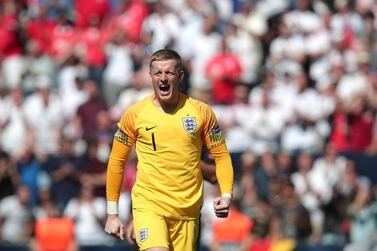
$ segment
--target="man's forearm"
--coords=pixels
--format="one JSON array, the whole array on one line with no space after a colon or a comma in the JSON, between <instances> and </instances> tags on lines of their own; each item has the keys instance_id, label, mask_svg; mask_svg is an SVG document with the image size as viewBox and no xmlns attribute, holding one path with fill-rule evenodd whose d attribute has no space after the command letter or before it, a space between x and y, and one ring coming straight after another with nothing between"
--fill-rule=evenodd
<instances>
[{"instance_id":1,"label":"man's forearm","mask_svg":"<svg viewBox=\"0 0 377 251\"><path fill-rule=\"evenodd\" d=\"M232 195L233 191L234 176L232 163L230 155L228 152L225 144L224 144L210 150L211 153L215 161L216 165L216 176L220 187L221 195L227 194Z\"/></svg>"},{"instance_id":2,"label":"man's forearm","mask_svg":"<svg viewBox=\"0 0 377 251\"><path fill-rule=\"evenodd\" d=\"M131 150L131 147L124 144L115 139L113 143L112 151L110 155L107 169L106 182L106 198L108 202L108 208L113 214L115 209L117 211L117 204L119 199L120 193L122 186L124 170L129 154ZM116 202L116 207L115 205Z\"/></svg>"}]
</instances>

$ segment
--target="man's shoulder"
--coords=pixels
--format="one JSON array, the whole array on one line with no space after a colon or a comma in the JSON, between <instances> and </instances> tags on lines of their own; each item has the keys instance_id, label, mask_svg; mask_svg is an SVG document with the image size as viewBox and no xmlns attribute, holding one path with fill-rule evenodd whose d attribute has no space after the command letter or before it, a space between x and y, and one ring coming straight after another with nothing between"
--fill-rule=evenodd
<instances>
[{"instance_id":1,"label":"man's shoulder","mask_svg":"<svg viewBox=\"0 0 377 251\"><path fill-rule=\"evenodd\" d=\"M197 109L202 110L200 111L207 110L211 110L211 107L206 103L202 101L192 97L188 96L186 96L186 98L187 102L193 106Z\"/></svg>"},{"instance_id":2,"label":"man's shoulder","mask_svg":"<svg viewBox=\"0 0 377 251\"><path fill-rule=\"evenodd\" d=\"M5 197L1 200L0 201L0 208L5 208L9 207L10 208L15 208L18 204L18 199L16 195L10 195Z\"/></svg>"}]
</instances>

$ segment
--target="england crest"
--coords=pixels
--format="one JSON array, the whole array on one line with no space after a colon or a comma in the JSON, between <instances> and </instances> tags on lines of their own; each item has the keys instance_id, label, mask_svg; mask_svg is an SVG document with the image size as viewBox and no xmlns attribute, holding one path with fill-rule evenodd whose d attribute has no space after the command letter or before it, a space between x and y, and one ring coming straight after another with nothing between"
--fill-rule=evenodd
<instances>
[{"instance_id":1,"label":"england crest","mask_svg":"<svg viewBox=\"0 0 377 251\"><path fill-rule=\"evenodd\" d=\"M181 120L183 121L183 125L184 129L190 133L193 133L196 129L197 126L195 117L185 117Z\"/></svg>"},{"instance_id":2,"label":"england crest","mask_svg":"<svg viewBox=\"0 0 377 251\"><path fill-rule=\"evenodd\" d=\"M141 242L145 242L143 241L147 240L148 236L148 228L142 228L144 229L140 229L139 232L139 238Z\"/></svg>"}]
</instances>

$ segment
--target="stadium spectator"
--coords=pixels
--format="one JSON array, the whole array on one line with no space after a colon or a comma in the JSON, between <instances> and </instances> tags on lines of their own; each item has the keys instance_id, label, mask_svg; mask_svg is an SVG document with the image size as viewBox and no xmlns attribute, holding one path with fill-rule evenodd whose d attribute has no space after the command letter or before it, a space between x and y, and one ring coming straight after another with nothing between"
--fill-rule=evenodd
<instances>
[{"instance_id":1,"label":"stadium spectator","mask_svg":"<svg viewBox=\"0 0 377 251\"><path fill-rule=\"evenodd\" d=\"M302 34L294 33L291 27L287 23L287 19L285 15L279 24L279 30L278 37L274 38L275 39L271 42L270 49L270 59L273 64L277 64L281 63L285 61L294 61L299 63L303 63L305 59L305 51L303 35Z\"/></svg>"},{"instance_id":2,"label":"stadium spectator","mask_svg":"<svg viewBox=\"0 0 377 251\"><path fill-rule=\"evenodd\" d=\"M20 10L20 2L16 1L7 1L2 3L3 7L3 11L1 12L0 19L2 24L0 30L0 48L1 72L3 76L3 82L2 88L9 88L18 87L22 78L24 71L23 57L22 38L22 31L21 24L18 18L18 13Z\"/></svg>"},{"instance_id":3,"label":"stadium spectator","mask_svg":"<svg viewBox=\"0 0 377 251\"><path fill-rule=\"evenodd\" d=\"M215 219L213 223L213 231L214 237L213 241L211 245L211 250L215 251L220 250L246 250L250 244L250 234L252 230L252 221L245 215L240 211L239 203L238 199L233 199L232 204L228 218L222 219Z\"/></svg>"},{"instance_id":4,"label":"stadium spectator","mask_svg":"<svg viewBox=\"0 0 377 251\"><path fill-rule=\"evenodd\" d=\"M151 53L159 49L168 47L172 47L176 39L179 35L179 20L177 16L169 10L164 1L152 1L150 8L151 12L143 21L141 33L142 33L142 41L147 51Z\"/></svg>"},{"instance_id":5,"label":"stadium spectator","mask_svg":"<svg viewBox=\"0 0 377 251\"><path fill-rule=\"evenodd\" d=\"M256 35L251 33L244 29L242 21L233 16L228 27L224 32L226 36L225 39L230 51L236 55L237 55L240 60L242 70L240 78L241 82L250 85L256 82L260 69L262 57L262 49L261 44ZM249 57L248 55L253 55L253 57Z\"/></svg>"},{"instance_id":6,"label":"stadium spectator","mask_svg":"<svg viewBox=\"0 0 377 251\"><path fill-rule=\"evenodd\" d=\"M63 217L59 218L51 218L50 217L37 220L35 226L35 240L30 241L29 247L31 251L47 251L52 250L73 251L78 251L78 246L74 238L74 224L72 220Z\"/></svg>"},{"instance_id":7,"label":"stadium spectator","mask_svg":"<svg viewBox=\"0 0 377 251\"><path fill-rule=\"evenodd\" d=\"M105 194L106 186L106 161L108 158L110 152L110 148L108 144L106 144L107 148L101 150L101 144L99 140L94 140L94 142L88 142L87 152L86 154L84 163L80 171L79 178L80 184L92 187L93 191L95 197L100 197ZM103 158L100 151L105 151L105 155Z\"/></svg>"},{"instance_id":8,"label":"stadium spectator","mask_svg":"<svg viewBox=\"0 0 377 251\"><path fill-rule=\"evenodd\" d=\"M243 121L244 125L248 130L248 131L251 136L251 141L250 150L256 154L261 155L265 152L271 152L275 153L279 150L278 139L281 134L285 124L285 119L283 115L282 110L278 105L271 100L270 93L266 88L265 90L261 90L261 98L260 103L254 103L249 111L249 115L248 119Z\"/></svg>"},{"instance_id":9,"label":"stadium spectator","mask_svg":"<svg viewBox=\"0 0 377 251\"><path fill-rule=\"evenodd\" d=\"M234 88L234 98L231 104L218 104L214 103L212 94L208 93L208 95L211 95L211 101L207 100L205 101L210 103L215 113L218 118L218 122L221 127L224 131L225 138L227 142L227 146L230 153L234 155L240 155L245 151L249 150L252 143L252 138L249 132L249 126L248 121L251 111L253 107L249 104L248 100L248 96L249 90L248 86L244 84L237 84ZM204 94L206 92L201 92Z\"/></svg>"},{"instance_id":10,"label":"stadium spectator","mask_svg":"<svg viewBox=\"0 0 377 251\"><path fill-rule=\"evenodd\" d=\"M99 112L103 111L107 111L108 107L104 99L100 95L100 90L98 85L92 80L86 80L84 84L85 93L86 92L88 97L87 101L80 105L77 109L76 120L79 122L77 122L80 126L82 134L81 137L85 140L89 140L96 136L97 129L97 116Z\"/></svg>"},{"instance_id":11,"label":"stadium spectator","mask_svg":"<svg viewBox=\"0 0 377 251\"><path fill-rule=\"evenodd\" d=\"M23 111L24 97L21 88L17 87L10 89L8 94L0 104L0 129L1 127L0 136L0 148L2 149L13 158L17 158L16 156L20 154L24 147L30 139L27 133L28 129L26 124L24 110ZM14 144L14 142L18 142L20 144Z\"/></svg>"},{"instance_id":12,"label":"stadium spectator","mask_svg":"<svg viewBox=\"0 0 377 251\"><path fill-rule=\"evenodd\" d=\"M243 30L244 30L257 38L261 37L266 33L268 29L267 18L261 11L257 9L257 3L253 2L246 1L241 3L240 11L238 13L234 13L234 18L237 24L239 24ZM256 53L261 53L260 51Z\"/></svg>"},{"instance_id":13,"label":"stadium spectator","mask_svg":"<svg viewBox=\"0 0 377 251\"><path fill-rule=\"evenodd\" d=\"M63 125L64 119L62 116L62 106L59 99L52 89L53 81L49 75L40 75L37 79L37 91L27 97L23 104L24 117L31 136L33 140L33 146L37 154L40 155L56 154L58 151Z\"/></svg>"},{"instance_id":14,"label":"stadium spectator","mask_svg":"<svg viewBox=\"0 0 377 251\"><path fill-rule=\"evenodd\" d=\"M309 239L312 235L312 228L309 211L301 204L299 196L295 190L294 184L290 181L284 181L283 179L281 186L280 195L280 199L278 203L275 208L276 212L278 216L281 221L281 225L283 236L289 239L293 239L299 242L304 242L308 243Z\"/></svg>"},{"instance_id":15,"label":"stadium spectator","mask_svg":"<svg viewBox=\"0 0 377 251\"><path fill-rule=\"evenodd\" d=\"M274 214L275 210L270 204L267 200L263 199L259 199L256 205L256 214L251 218L253 225L252 224L251 241L252 239L251 246L252 246L256 245L260 247L260 246L264 246L267 244L266 241L269 243L266 239L269 233L269 227L271 219ZM259 250L260 249L258 247L255 248ZM265 249L261 249L260 250L264 250Z\"/></svg>"},{"instance_id":16,"label":"stadium spectator","mask_svg":"<svg viewBox=\"0 0 377 251\"><path fill-rule=\"evenodd\" d=\"M89 184L81 184L80 193L77 198L73 198L69 200L63 212L63 215L68 218L73 220L75 224L75 238L79 245L87 246L104 245L109 243L110 239L103 230L103 226L106 218L106 200L102 197L95 197L93 187Z\"/></svg>"},{"instance_id":17,"label":"stadium spectator","mask_svg":"<svg viewBox=\"0 0 377 251\"><path fill-rule=\"evenodd\" d=\"M15 165L11 160L10 156L6 153L0 149L0 200L7 196L13 195L15 193L17 185L19 184L19 175L18 173Z\"/></svg>"},{"instance_id":18,"label":"stadium spectator","mask_svg":"<svg viewBox=\"0 0 377 251\"><path fill-rule=\"evenodd\" d=\"M373 198L372 190L370 184L366 183L365 182L364 186L359 187L354 199L347 210L348 216L350 220L350 244L346 245L344 251L355 250L371 250L375 249L377 244L374 238L377 230L376 225L377 206L377 202Z\"/></svg>"},{"instance_id":19,"label":"stadium spectator","mask_svg":"<svg viewBox=\"0 0 377 251\"><path fill-rule=\"evenodd\" d=\"M57 83L56 89L63 109L63 115L65 119L65 126L71 129L69 137L70 136L78 138L81 137L79 130L82 128L74 128L78 126L77 121L73 119L76 115L78 107L87 101L89 95L88 94L84 87L88 75L86 66L81 63L77 57L72 56L59 69L56 79Z\"/></svg>"},{"instance_id":20,"label":"stadium spectator","mask_svg":"<svg viewBox=\"0 0 377 251\"><path fill-rule=\"evenodd\" d=\"M90 20L93 16L97 16L98 20L101 24L106 21L110 12L110 1L104 0L106 1L98 0L97 0L90 2L83 0L75 0L74 3L73 8L75 12L76 16L74 21L75 25L81 29L84 29L90 26Z\"/></svg>"},{"instance_id":21,"label":"stadium spectator","mask_svg":"<svg viewBox=\"0 0 377 251\"><path fill-rule=\"evenodd\" d=\"M16 194L3 198L0 202L0 222L1 236L0 240L7 243L14 244L26 244L32 234L33 228L33 221L31 209L29 205L30 197L30 187L20 184L17 188Z\"/></svg>"},{"instance_id":22,"label":"stadium spectator","mask_svg":"<svg viewBox=\"0 0 377 251\"><path fill-rule=\"evenodd\" d=\"M25 71L21 83L21 87L24 93L29 94L35 92L38 87L39 76L47 76L53 79L57 71L57 63L41 46L36 40L31 39L25 44L25 48L24 63ZM55 89L55 84L51 87Z\"/></svg>"},{"instance_id":23,"label":"stadium spectator","mask_svg":"<svg viewBox=\"0 0 377 251\"><path fill-rule=\"evenodd\" d=\"M186 44L185 52L182 57L185 59L189 59L190 65L190 90L195 97L197 91L210 90L211 86L209 82L205 76L205 66L210 58L216 54L220 52L221 46L221 35L216 29L216 25L218 18L216 13L210 13L205 16L200 22L199 28L194 29L195 33L189 35L194 35L196 39L194 41L188 37L190 44Z\"/></svg>"},{"instance_id":24,"label":"stadium spectator","mask_svg":"<svg viewBox=\"0 0 377 251\"><path fill-rule=\"evenodd\" d=\"M321 187L319 183L316 178L322 178L315 175L312 168L313 166L313 156L307 153L303 152L298 155L297 160L297 168L298 170L291 175L291 181L298 196L300 202L308 211L310 215L310 220L313 232L312 234L313 241L318 242L323 230L322 228L324 219L323 211L322 213L321 209L322 205L326 203L330 200L332 191L331 187ZM328 191L324 189L329 188Z\"/></svg>"},{"instance_id":25,"label":"stadium spectator","mask_svg":"<svg viewBox=\"0 0 377 251\"><path fill-rule=\"evenodd\" d=\"M45 176L47 177L41 178L39 180L38 195L38 199L37 203L33 209L33 215L34 219L38 220L46 218L53 218L61 216L61 211L56 203L52 197L51 188L52 182L49 176Z\"/></svg>"},{"instance_id":26,"label":"stadium spectator","mask_svg":"<svg viewBox=\"0 0 377 251\"><path fill-rule=\"evenodd\" d=\"M25 28L30 41L33 41L35 47L39 49L42 54L48 53L49 51L52 40L51 39L51 34L53 30L57 24L57 19L52 19L48 17L48 12L52 9L51 6L43 5L33 7L33 14L30 19L27 23Z\"/></svg>"},{"instance_id":27,"label":"stadium spectator","mask_svg":"<svg viewBox=\"0 0 377 251\"><path fill-rule=\"evenodd\" d=\"M149 7L147 2L138 0L132 0L128 1L122 1L119 7L112 17L111 16L109 22L113 29L117 30L118 28L129 36L132 42L139 43L141 42L142 32L142 28L144 20L149 14Z\"/></svg>"},{"instance_id":28,"label":"stadium spectator","mask_svg":"<svg viewBox=\"0 0 377 251\"><path fill-rule=\"evenodd\" d=\"M76 156L74 146L74 140L67 138L62 138L59 149L59 154L55 155L50 155L46 162L44 165L44 170L46 170L50 176L52 181L51 190L53 199L55 200L60 210L64 208L69 200L75 197L77 197L78 193L79 185L78 175L81 168L82 164L80 157Z\"/></svg>"},{"instance_id":29,"label":"stadium spectator","mask_svg":"<svg viewBox=\"0 0 377 251\"><path fill-rule=\"evenodd\" d=\"M280 151L277 153L276 160L277 177L280 178L281 178L284 180L289 180L289 178L291 174L293 171L293 156L288 153L283 151Z\"/></svg>"},{"instance_id":30,"label":"stadium spectator","mask_svg":"<svg viewBox=\"0 0 377 251\"><path fill-rule=\"evenodd\" d=\"M88 78L94 82L99 85L99 89L102 93L103 89L102 80L103 76L103 72L107 63L107 58L105 52L105 46L111 36L111 31L107 27L102 25L100 18L97 14L92 13L88 19L88 25L85 29L81 30L77 43L75 50L75 55L79 57L82 62L87 66L88 70Z\"/></svg>"},{"instance_id":31,"label":"stadium spectator","mask_svg":"<svg viewBox=\"0 0 377 251\"><path fill-rule=\"evenodd\" d=\"M314 123L310 120L306 120L304 117L300 117L295 123L291 123L283 129L281 136L281 149L292 154L296 154L301 151L305 151L310 152L313 154L317 154L321 152L324 146L325 137L328 129L326 121L321 121L325 123L315 122Z\"/></svg>"},{"instance_id":32,"label":"stadium spectator","mask_svg":"<svg viewBox=\"0 0 377 251\"><path fill-rule=\"evenodd\" d=\"M35 206L38 198L39 182L38 182L42 175L46 175L43 173L45 172L42 168L42 159L33 152L33 146L29 143L30 144L25 144L23 149L18 157L16 161L17 171L20 181L20 183L25 185L29 187L30 191L29 200L29 206Z\"/></svg>"},{"instance_id":33,"label":"stadium spectator","mask_svg":"<svg viewBox=\"0 0 377 251\"><path fill-rule=\"evenodd\" d=\"M206 76L210 82L211 87L213 96L213 102L221 104L229 104L233 103L234 99L234 90L237 85L240 84L240 80L243 70L239 56L235 54L230 51L226 42L225 37L221 42L220 52L215 54L211 57L210 57L205 65L205 72Z\"/></svg>"},{"instance_id":34,"label":"stadium spectator","mask_svg":"<svg viewBox=\"0 0 377 251\"><path fill-rule=\"evenodd\" d=\"M326 197L324 201L326 203L331 199L333 190L335 186L339 184L342 173L344 173L347 159L343 156L339 155L334 146L330 143L328 143L325 148L323 156L316 159L314 161L311 173L312 177L310 179L315 180L315 184L321 193Z\"/></svg>"},{"instance_id":35,"label":"stadium spectator","mask_svg":"<svg viewBox=\"0 0 377 251\"><path fill-rule=\"evenodd\" d=\"M63 65L74 53L75 47L78 40L78 28L74 27L72 21L64 11L60 11L57 25L53 29L51 33L51 42L50 46L49 53L54 59L58 65Z\"/></svg>"},{"instance_id":36,"label":"stadium spectator","mask_svg":"<svg viewBox=\"0 0 377 251\"><path fill-rule=\"evenodd\" d=\"M253 174L255 171L257 163L257 157L253 154L249 152L245 152L241 157L241 176L236 178L239 180L238 185L238 195L240 198L240 206L241 212L251 219L255 219L257 212L257 206L259 202L258 189L259 189L256 184L254 175Z\"/></svg>"},{"instance_id":37,"label":"stadium spectator","mask_svg":"<svg viewBox=\"0 0 377 251\"><path fill-rule=\"evenodd\" d=\"M108 59L108 62L104 70L103 84L105 95L105 99L107 104L111 106L115 104L121 91L129 87L133 76L134 67L132 47L134 46L129 34L125 32L118 28L114 33L109 42L105 46L104 50Z\"/></svg>"},{"instance_id":38,"label":"stadium spectator","mask_svg":"<svg viewBox=\"0 0 377 251\"><path fill-rule=\"evenodd\" d=\"M350 222L349 213L352 213L352 209L356 213L365 202L364 199L365 195L370 192L364 191L370 189L370 182L369 178L358 174L355 162L351 160L347 160L344 172L341 173L340 182L334 187L332 199L326 204L324 211L325 215L324 228L324 233L323 235L324 243L335 244L339 244L343 245L348 242L347 239L350 233Z\"/></svg>"},{"instance_id":39,"label":"stadium spectator","mask_svg":"<svg viewBox=\"0 0 377 251\"><path fill-rule=\"evenodd\" d=\"M333 122L333 130L330 136L330 139L336 147L338 151L347 152L365 152L372 144L374 136L373 125L375 121L375 112L369 106L365 96L360 96L355 98L351 104L345 104L343 110L338 110L334 113Z\"/></svg>"}]
</instances>

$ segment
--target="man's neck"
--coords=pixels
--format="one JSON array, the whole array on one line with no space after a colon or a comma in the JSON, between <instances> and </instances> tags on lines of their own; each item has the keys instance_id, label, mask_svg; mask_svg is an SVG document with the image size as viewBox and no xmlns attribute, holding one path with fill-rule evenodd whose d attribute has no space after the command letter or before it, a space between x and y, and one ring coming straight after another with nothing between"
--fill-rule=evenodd
<instances>
[{"instance_id":1,"label":"man's neck","mask_svg":"<svg viewBox=\"0 0 377 251\"><path fill-rule=\"evenodd\" d=\"M178 106L180 99L181 94L179 93L174 99L173 101L168 103L160 102L154 95L153 100L156 105L160 107L162 111L166 113L171 114L175 112Z\"/></svg>"}]
</instances>

